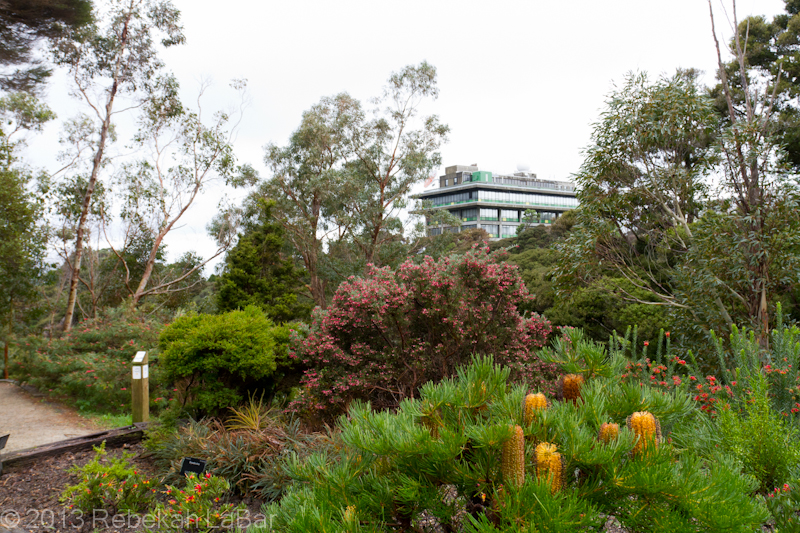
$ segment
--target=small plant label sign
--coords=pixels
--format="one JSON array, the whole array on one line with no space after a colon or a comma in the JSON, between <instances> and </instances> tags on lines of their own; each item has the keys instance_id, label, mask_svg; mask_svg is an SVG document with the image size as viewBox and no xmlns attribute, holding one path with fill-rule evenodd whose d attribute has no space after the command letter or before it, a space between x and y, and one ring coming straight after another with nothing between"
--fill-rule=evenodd
<instances>
[{"instance_id":1,"label":"small plant label sign","mask_svg":"<svg viewBox=\"0 0 800 533\"><path fill-rule=\"evenodd\" d=\"M187 457L182 460L180 474L185 475L190 473L194 473L198 475L202 474L204 470L206 465L206 461L201 459L191 458Z\"/></svg>"}]
</instances>

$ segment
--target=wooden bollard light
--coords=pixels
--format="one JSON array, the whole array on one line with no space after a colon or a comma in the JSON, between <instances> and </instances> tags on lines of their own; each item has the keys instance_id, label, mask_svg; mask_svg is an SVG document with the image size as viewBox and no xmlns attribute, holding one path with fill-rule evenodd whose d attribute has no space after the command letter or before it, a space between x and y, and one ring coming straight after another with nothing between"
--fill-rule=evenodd
<instances>
[{"instance_id":1,"label":"wooden bollard light","mask_svg":"<svg viewBox=\"0 0 800 533\"><path fill-rule=\"evenodd\" d=\"M132 362L132 419L133 423L149 421L149 370L148 357L146 351L138 351Z\"/></svg>"}]
</instances>

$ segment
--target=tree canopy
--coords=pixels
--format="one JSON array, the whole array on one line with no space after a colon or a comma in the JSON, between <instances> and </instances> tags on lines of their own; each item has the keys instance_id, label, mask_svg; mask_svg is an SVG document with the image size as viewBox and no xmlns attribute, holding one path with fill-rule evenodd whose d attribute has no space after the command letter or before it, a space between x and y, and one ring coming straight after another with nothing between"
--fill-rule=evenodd
<instances>
[{"instance_id":1,"label":"tree canopy","mask_svg":"<svg viewBox=\"0 0 800 533\"><path fill-rule=\"evenodd\" d=\"M381 97L376 99L377 109L369 114L359 101L344 93L323 99L303 115L301 124L285 147L267 145L265 160L274 175L263 183L256 194L275 201L274 213L286 230L286 236L301 257L309 280L309 292L315 303L324 307L337 282L352 274L363 271L368 264L395 265L405 257L404 228L399 216L412 186L428 177L430 172L441 165L439 150L449 130L436 116L416 117L419 104L425 99L435 99L438 93L435 68L425 62L415 66L409 66L391 75ZM325 249L334 252L323 257Z\"/></svg>"},{"instance_id":2,"label":"tree canopy","mask_svg":"<svg viewBox=\"0 0 800 533\"><path fill-rule=\"evenodd\" d=\"M68 29L74 29L92 22L92 0L4 0L0 5L0 90L11 92L35 92L51 73L51 69L46 66L42 58L37 56L36 51L37 44L45 39L57 39Z\"/></svg>"}]
</instances>

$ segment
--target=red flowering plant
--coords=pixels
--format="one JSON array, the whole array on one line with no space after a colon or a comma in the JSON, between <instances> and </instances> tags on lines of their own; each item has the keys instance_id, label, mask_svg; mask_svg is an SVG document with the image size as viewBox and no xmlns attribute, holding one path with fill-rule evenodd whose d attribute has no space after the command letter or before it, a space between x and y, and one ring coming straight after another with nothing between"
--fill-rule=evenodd
<instances>
[{"instance_id":1,"label":"red flowering plant","mask_svg":"<svg viewBox=\"0 0 800 533\"><path fill-rule=\"evenodd\" d=\"M340 414L354 398L368 400L377 408L397 407L402 399L415 397L420 387L430 381L436 382L455 375L458 367L468 363L472 354L493 354L496 362L511 367L514 378L544 390L550 390L556 373L555 365L542 363L533 352L543 346L551 329L550 322L537 315L522 317L518 309L533 298L524 285L516 266L503 262L504 250L490 253L488 247L477 246L463 256L444 257L437 261L428 256L419 263L408 260L397 269L370 267L365 277L352 277L340 285L329 309L315 312L312 325L305 337L295 335L291 357L297 358L307 369L302 380L303 392L289 407L294 412L317 413L322 417Z\"/></svg>"},{"instance_id":2,"label":"red flowering plant","mask_svg":"<svg viewBox=\"0 0 800 533\"><path fill-rule=\"evenodd\" d=\"M798 510L800 510L800 479L794 479L789 483L785 483L781 487L777 487L765 497L765 502L769 510L775 521L775 530L788 533L800 533L800 517L798 517Z\"/></svg>"},{"instance_id":3,"label":"red flowering plant","mask_svg":"<svg viewBox=\"0 0 800 533\"><path fill-rule=\"evenodd\" d=\"M209 531L221 529L234 529L237 525L237 519L246 509L245 504L234 505L230 503L223 503L222 500L231 488L228 481L223 478L207 473L198 478L194 473L187 475L185 489L168 485L163 493L167 502L158 502L148 517L156 525L156 531L163 532L196 531Z\"/></svg>"},{"instance_id":4,"label":"red flowering plant","mask_svg":"<svg viewBox=\"0 0 800 533\"><path fill-rule=\"evenodd\" d=\"M772 405L781 416L796 421L800 419L800 328L783 324L780 303L776 311L777 323L770 336L769 350L764 350L752 330L733 326L728 345L711 331L711 335L717 359L715 375L703 375L690 349L682 356L672 354L669 333L663 333L656 344L655 355L646 342L639 348L635 340L635 328L632 341L629 330L624 338L612 337L612 345L628 353L629 360L621 377L626 380L638 381L658 388L669 389L679 387L685 389L702 410L712 416L717 415L717 406L723 403L730 403L732 408L739 411L753 389L753 381L758 374L765 376Z\"/></svg>"},{"instance_id":5,"label":"red flowering plant","mask_svg":"<svg viewBox=\"0 0 800 533\"><path fill-rule=\"evenodd\" d=\"M130 412L131 362L137 351L147 351L149 356L149 382L151 399L166 397L166 386L158 359L158 336L163 324L136 312L113 308L98 318L79 322L71 331L57 338L45 338L33 335L20 339L9 366L10 376L37 388L42 392L59 397L87 411L110 412ZM153 400L150 407L154 412L163 406Z\"/></svg>"},{"instance_id":6,"label":"red flowering plant","mask_svg":"<svg viewBox=\"0 0 800 533\"><path fill-rule=\"evenodd\" d=\"M155 497L156 489L156 482L149 479L136 469L131 460L135 454L124 452L120 455L108 457L104 442L98 447L94 447L95 454L92 460L84 466L73 466L69 472L79 478L78 484L66 486L59 501L67 503L70 509L91 516L94 511L104 510L111 515L141 512L146 510Z\"/></svg>"}]
</instances>

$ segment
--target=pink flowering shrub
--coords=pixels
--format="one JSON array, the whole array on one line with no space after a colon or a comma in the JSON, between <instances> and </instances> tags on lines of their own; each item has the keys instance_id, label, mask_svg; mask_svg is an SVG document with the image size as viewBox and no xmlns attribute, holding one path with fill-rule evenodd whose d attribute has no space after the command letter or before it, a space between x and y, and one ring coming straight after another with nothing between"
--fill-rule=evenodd
<instances>
[{"instance_id":1,"label":"pink flowering shrub","mask_svg":"<svg viewBox=\"0 0 800 533\"><path fill-rule=\"evenodd\" d=\"M472 354L493 354L495 362L511 367L514 379L526 381L532 387L548 390L556 374L555 366L539 362L533 351L543 346L551 329L550 323L541 316L522 317L517 308L532 299L515 266L502 262L505 251L489 252L488 247L476 247L465 255L434 260L427 256L419 265L409 260L395 270L372 267L364 278L352 277L340 285L329 309L315 312L310 330L305 339L296 334L291 355L308 368L303 377L304 392L289 406L292 411L330 416L343 412L352 399L370 400L376 408L393 408L404 398L414 398L422 384L454 376L458 367L468 363Z\"/></svg>"}]
</instances>

